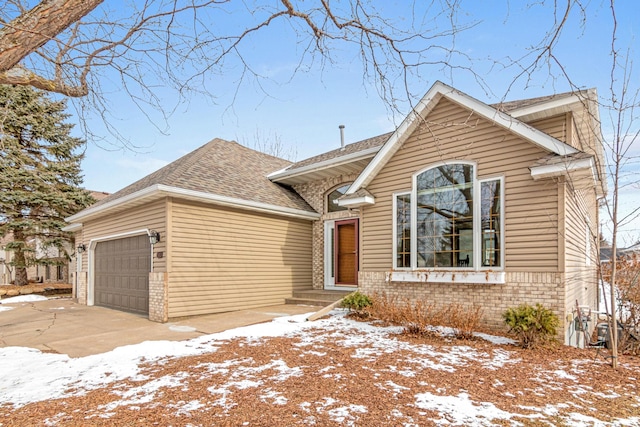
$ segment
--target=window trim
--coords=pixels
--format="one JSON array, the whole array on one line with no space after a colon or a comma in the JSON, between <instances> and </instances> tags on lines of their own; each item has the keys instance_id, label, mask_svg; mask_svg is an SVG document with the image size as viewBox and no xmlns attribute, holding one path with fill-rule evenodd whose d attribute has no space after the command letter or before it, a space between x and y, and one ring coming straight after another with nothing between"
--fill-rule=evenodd
<instances>
[{"instance_id":1,"label":"window trim","mask_svg":"<svg viewBox=\"0 0 640 427\"><path fill-rule=\"evenodd\" d=\"M498 181L500 182L500 228L499 232L500 234L500 267L490 266L482 266L481 257L482 259L482 242L481 240L482 236L481 209L481 203L479 203L477 207L478 211L478 216L480 235L478 239L478 249L479 259L478 270L497 270L499 271L504 270L505 256L505 247L504 224L505 220L504 203L505 191L504 180L504 176L496 176L492 177L488 177L480 179L477 179L478 187L478 197L481 197L481 185L483 182Z\"/></svg>"},{"instance_id":2,"label":"window trim","mask_svg":"<svg viewBox=\"0 0 640 427\"><path fill-rule=\"evenodd\" d=\"M461 160L460 161L440 162L434 163L418 171L412 175L412 187L410 191L400 191L392 193L392 262L393 270L401 274L389 275L389 280L397 281L400 276L405 281L433 281L427 279L430 272L439 274L431 274L432 278L438 277L442 280L448 278L454 281L455 274L463 274L471 278L477 276L473 273L481 272L484 276L488 273L496 273L485 279L489 283L504 283L505 255L505 215L504 204L505 194L504 175L497 175L478 178L477 171L477 162ZM429 170L441 166L455 164L472 165L473 171L473 267L417 267L417 180L419 175ZM499 242L500 246L499 257L500 266L482 266L482 239L481 194L482 183L498 181L500 186L500 215ZM411 252L410 267L398 267L397 262L398 255L397 250L397 222L398 196L410 195ZM412 276L416 280L409 280Z\"/></svg>"},{"instance_id":3,"label":"window trim","mask_svg":"<svg viewBox=\"0 0 640 427\"><path fill-rule=\"evenodd\" d=\"M345 193L342 195L346 194L346 190L350 189L352 182L343 182L332 187L325 192L323 198L324 212L325 214L346 211L348 211L348 207L344 207L337 204L335 205L340 208L332 212L329 209L330 205L329 200L329 196L335 191L343 187L346 187Z\"/></svg>"},{"instance_id":4,"label":"window trim","mask_svg":"<svg viewBox=\"0 0 640 427\"><path fill-rule=\"evenodd\" d=\"M392 265L394 270L403 270L401 271L411 270L413 265L413 196L412 191L400 191L392 194L393 200L392 199L393 209L392 227L393 249L393 263ZM398 237L397 228L397 200L399 196L405 196L410 195L410 211L411 219L410 226L411 230L410 255L411 260L410 261L411 266L407 267L398 267L397 262L398 257L397 248Z\"/></svg>"}]
</instances>

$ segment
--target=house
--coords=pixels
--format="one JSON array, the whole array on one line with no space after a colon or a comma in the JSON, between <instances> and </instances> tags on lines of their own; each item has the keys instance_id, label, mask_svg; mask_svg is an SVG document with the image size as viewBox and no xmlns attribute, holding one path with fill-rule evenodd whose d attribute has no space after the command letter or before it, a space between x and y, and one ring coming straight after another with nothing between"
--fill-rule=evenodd
<instances>
[{"instance_id":1,"label":"house","mask_svg":"<svg viewBox=\"0 0 640 427\"><path fill-rule=\"evenodd\" d=\"M571 343L575 302L597 308L597 263L592 261L598 253L598 199L604 196L603 160L596 92L591 90L499 104L490 106L438 81L394 132L357 142L293 164L218 138L68 219L83 250L75 276L78 301L137 312L159 322L178 317L226 311L280 303L298 289L358 290L368 293L381 292L403 298L424 298L443 304L481 305L487 326L502 327L501 312L522 303L543 303L560 315L566 343Z\"/></svg>"},{"instance_id":2,"label":"house","mask_svg":"<svg viewBox=\"0 0 640 427\"><path fill-rule=\"evenodd\" d=\"M617 259L625 257L629 258L640 255L640 242L637 242L626 248L621 247L617 247L616 251L616 255ZM600 263L610 263L612 256L612 247L606 242L606 246L601 244L600 249Z\"/></svg>"}]
</instances>

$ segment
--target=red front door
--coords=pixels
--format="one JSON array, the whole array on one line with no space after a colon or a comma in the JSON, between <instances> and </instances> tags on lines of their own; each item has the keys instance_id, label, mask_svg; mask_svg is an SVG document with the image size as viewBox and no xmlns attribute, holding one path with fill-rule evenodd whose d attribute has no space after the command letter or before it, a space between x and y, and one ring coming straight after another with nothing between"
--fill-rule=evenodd
<instances>
[{"instance_id":1,"label":"red front door","mask_svg":"<svg viewBox=\"0 0 640 427\"><path fill-rule=\"evenodd\" d=\"M335 256L335 285L357 286L358 268L358 219L350 219L335 222L335 248L334 252Z\"/></svg>"}]
</instances>

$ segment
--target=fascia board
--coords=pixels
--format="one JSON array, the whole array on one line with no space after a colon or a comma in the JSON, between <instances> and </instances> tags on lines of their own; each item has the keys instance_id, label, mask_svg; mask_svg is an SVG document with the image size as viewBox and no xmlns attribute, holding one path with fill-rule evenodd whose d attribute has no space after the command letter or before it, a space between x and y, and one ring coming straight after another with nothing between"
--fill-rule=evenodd
<instances>
[{"instance_id":1,"label":"fascia board","mask_svg":"<svg viewBox=\"0 0 640 427\"><path fill-rule=\"evenodd\" d=\"M574 94L564 98L552 100L509 111L509 115L515 118L518 118L532 114L538 113L547 110L563 107L569 107L568 110L571 110L570 106L572 104L581 102L581 99L578 95Z\"/></svg>"},{"instance_id":2,"label":"fascia board","mask_svg":"<svg viewBox=\"0 0 640 427\"><path fill-rule=\"evenodd\" d=\"M338 200L338 205L344 207L350 207L368 205L375 205L375 198L371 196L362 196L362 197L346 199L347 200Z\"/></svg>"},{"instance_id":3,"label":"fascia board","mask_svg":"<svg viewBox=\"0 0 640 427\"><path fill-rule=\"evenodd\" d=\"M387 161L397 150L399 145L406 139L416 126L418 121L418 117L426 114L435 101L440 99L441 92L446 86L438 80L419 102L417 106L407 115L400 125L383 146L379 150L375 157L365 168L352 184L345 194L352 194L361 188L365 187L377 174Z\"/></svg>"},{"instance_id":4,"label":"fascia board","mask_svg":"<svg viewBox=\"0 0 640 427\"><path fill-rule=\"evenodd\" d=\"M66 219L67 222L74 222L97 215L105 213L115 208L124 206L141 198L151 198L153 199L165 196L173 196L192 199L198 201L268 213L310 220L314 220L320 217L318 213L280 206L235 198L197 191L168 186L161 184L156 184L136 192L96 207L87 209Z\"/></svg>"},{"instance_id":5,"label":"fascia board","mask_svg":"<svg viewBox=\"0 0 640 427\"><path fill-rule=\"evenodd\" d=\"M398 149L397 145L401 144L417 126L418 118L424 118L437 101L442 97L446 98L511 131L529 141L553 153L560 155L576 154L578 150L516 119L441 82L437 81L420 101L414 110L407 116L369 164L346 192L346 194L353 194L358 190L367 186L388 160Z\"/></svg>"},{"instance_id":6,"label":"fascia board","mask_svg":"<svg viewBox=\"0 0 640 427\"><path fill-rule=\"evenodd\" d=\"M373 147L346 155L330 159L291 170L289 168L278 171L268 175L267 178L274 182L278 182L279 180L303 175L337 166L361 160L372 157L380 150L380 147Z\"/></svg>"},{"instance_id":7,"label":"fascia board","mask_svg":"<svg viewBox=\"0 0 640 427\"><path fill-rule=\"evenodd\" d=\"M566 174L569 172L581 169L591 169L594 181L596 177L595 170L595 164L592 158L585 158L587 159L574 160L570 160L565 163L551 165L535 166L530 168L532 178L535 180L551 176L557 176Z\"/></svg>"},{"instance_id":8,"label":"fascia board","mask_svg":"<svg viewBox=\"0 0 640 427\"><path fill-rule=\"evenodd\" d=\"M578 150L532 127L509 115L501 112L490 106L456 90L451 88L450 92L442 95L471 110L481 116L513 132L546 150L561 156L578 153Z\"/></svg>"},{"instance_id":9,"label":"fascia board","mask_svg":"<svg viewBox=\"0 0 640 427\"><path fill-rule=\"evenodd\" d=\"M200 201L213 203L219 205L246 209L254 211L276 214L310 220L315 220L320 218L320 214L303 210L285 207L259 202L252 201L224 196L208 193L174 187L159 185L159 190L166 194L171 196L186 197Z\"/></svg>"},{"instance_id":10,"label":"fascia board","mask_svg":"<svg viewBox=\"0 0 640 427\"><path fill-rule=\"evenodd\" d=\"M158 191L159 183L130 194L111 201L94 207L90 207L72 216L65 218L66 221L72 223L110 210L116 207L126 204L143 197L156 195Z\"/></svg>"},{"instance_id":11,"label":"fascia board","mask_svg":"<svg viewBox=\"0 0 640 427\"><path fill-rule=\"evenodd\" d=\"M66 232L75 232L80 230L81 229L82 229L83 224L81 223L73 223L71 224L70 224L61 228L61 231Z\"/></svg>"}]
</instances>

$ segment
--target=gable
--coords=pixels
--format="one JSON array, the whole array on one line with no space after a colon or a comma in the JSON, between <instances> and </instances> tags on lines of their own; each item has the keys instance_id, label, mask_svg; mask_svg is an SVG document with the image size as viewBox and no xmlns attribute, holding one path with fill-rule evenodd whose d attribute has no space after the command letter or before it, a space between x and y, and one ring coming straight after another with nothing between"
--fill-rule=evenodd
<instances>
[{"instance_id":1,"label":"gable","mask_svg":"<svg viewBox=\"0 0 640 427\"><path fill-rule=\"evenodd\" d=\"M489 121L497 127L507 130L511 133L548 152L563 156L578 153L576 149L529 125L514 118L455 89L440 82L436 82L414 109L405 119L358 178L347 192L347 197L361 188L366 187L418 126L433 122L431 115L432 110L444 99L460 106L476 116ZM460 125L465 125L464 120Z\"/></svg>"},{"instance_id":2,"label":"gable","mask_svg":"<svg viewBox=\"0 0 640 427\"><path fill-rule=\"evenodd\" d=\"M363 270L387 271L392 269L393 255L392 225L394 195L412 191L412 178L414 174L436 164L462 162L473 164L478 179L503 178L505 187L505 244L509 249L505 253L505 264L512 268L526 268L536 271L555 271L558 267L558 230L556 226L559 215L558 184L552 180L533 181L530 168L536 161L547 154L546 150L509 131L447 99L442 99L430 113L429 119L416 128L366 188L375 198L375 204L363 206Z\"/></svg>"}]
</instances>

